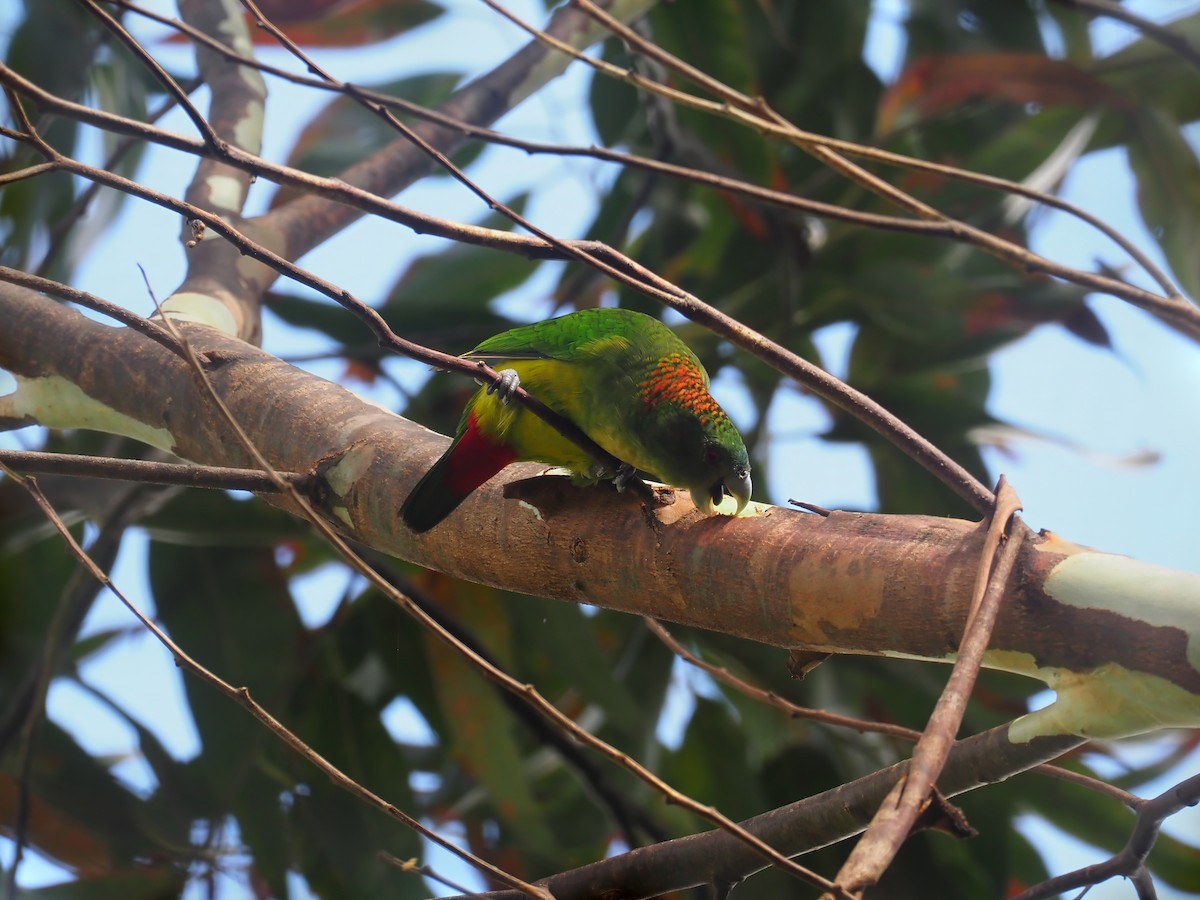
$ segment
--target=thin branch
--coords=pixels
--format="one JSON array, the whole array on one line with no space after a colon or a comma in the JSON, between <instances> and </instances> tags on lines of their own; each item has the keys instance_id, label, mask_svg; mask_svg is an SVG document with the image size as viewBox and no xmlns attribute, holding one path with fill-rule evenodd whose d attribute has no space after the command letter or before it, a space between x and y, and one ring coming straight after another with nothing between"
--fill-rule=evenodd
<instances>
[{"instance_id":1,"label":"thin branch","mask_svg":"<svg viewBox=\"0 0 1200 900\"><path fill-rule=\"evenodd\" d=\"M0 176L0 188L55 171L57 167L52 163L44 162L17 170ZM5 128L0 131L6 137L16 137L16 133Z\"/></svg>"},{"instance_id":2,"label":"thin branch","mask_svg":"<svg viewBox=\"0 0 1200 900\"><path fill-rule=\"evenodd\" d=\"M415 858L402 859L384 851L380 851L376 854L378 859L399 869L404 873L415 874L428 878L459 892L463 897L472 898L479 898L483 895L466 888L452 880L438 873L429 866L421 863Z\"/></svg>"},{"instance_id":3,"label":"thin branch","mask_svg":"<svg viewBox=\"0 0 1200 900\"><path fill-rule=\"evenodd\" d=\"M644 624L668 649L685 661L747 696L778 709L790 716L853 729L861 733L878 733L914 742L920 738L922 732L899 725L879 722L841 715L795 704L776 693L753 685L734 675L725 668L700 658L686 648L658 621L649 617L643 617Z\"/></svg>"},{"instance_id":4,"label":"thin branch","mask_svg":"<svg viewBox=\"0 0 1200 900\"><path fill-rule=\"evenodd\" d=\"M221 490L239 490L260 493L276 493L280 490L273 479L259 470L215 467L187 464L69 454L0 449L0 462L17 472L117 480L159 485L170 485ZM284 480L301 487L312 477L299 473L279 473Z\"/></svg>"},{"instance_id":5,"label":"thin branch","mask_svg":"<svg viewBox=\"0 0 1200 900\"><path fill-rule=\"evenodd\" d=\"M1154 897L1154 889L1144 862L1156 843L1163 820L1185 808L1200 804L1200 773L1177 784L1155 797L1144 801L1138 810L1131 834L1122 850L1107 860L1049 879L1018 894L1011 900L1044 900L1075 888L1085 888L1097 885L1111 878L1123 876L1134 882L1139 898Z\"/></svg>"},{"instance_id":6,"label":"thin branch","mask_svg":"<svg viewBox=\"0 0 1200 900\"><path fill-rule=\"evenodd\" d=\"M182 347L174 337L160 325L144 318L120 306L91 294L49 279L27 273L5 266L0 266L0 279L15 284L72 302L110 317L153 340L177 355L182 355ZM55 170L60 168L57 163L53 163Z\"/></svg>"},{"instance_id":7,"label":"thin branch","mask_svg":"<svg viewBox=\"0 0 1200 900\"><path fill-rule=\"evenodd\" d=\"M861 733L876 733L915 743L923 732L904 726L838 714L794 703L774 691L754 685L730 672L727 668L705 660L683 646L662 623L649 617L642 617L647 628L677 656L749 698L778 709L788 716L855 730ZM1132 809L1138 809L1144 800L1136 795L1096 778L1052 764L1042 764L1032 768L1032 772L1080 786L1113 799Z\"/></svg>"},{"instance_id":8,"label":"thin branch","mask_svg":"<svg viewBox=\"0 0 1200 900\"><path fill-rule=\"evenodd\" d=\"M52 264L62 251L73 226L83 217L103 185L93 181L79 195L68 212L54 222L49 231L49 243L40 263L35 271L37 275L46 276L51 270ZM113 171L139 143L134 137L122 136L100 167L108 171ZM169 96L146 116L146 121L153 124L177 106L174 98ZM182 87L189 95L203 85L201 79L193 78Z\"/></svg>"},{"instance_id":9,"label":"thin branch","mask_svg":"<svg viewBox=\"0 0 1200 900\"><path fill-rule=\"evenodd\" d=\"M1054 0L1057 4L1070 8L1080 10L1092 17L1107 17L1126 23L1139 31L1146 37L1157 42L1194 66L1200 69L1200 51L1183 35L1171 30L1169 26L1161 25L1134 12L1111 0Z\"/></svg>"},{"instance_id":10,"label":"thin branch","mask_svg":"<svg viewBox=\"0 0 1200 900\"><path fill-rule=\"evenodd\" d=\"M667 840L667 834L661 825L653 820L646 809L624 796L592 758L588 756L572 737L546 720L525 696L512 694L491 681L501 701L515 719L525 727L538 742L554 750L569 769L573 770L620 830L629 847L639 847L639 830L655 841ZM403 575L388 557L373 552L369 562L380 574L443 627L493 666L500 665L472 635L465 625Z\"/></svg>"},{"instance_id":11,"label":"thin branch","mask_svg":"<svg viewBox=\"0 0 1200 900\"><path fill-rule=\"evenodd\" d=\"M137 58L150 69L155 78L188 116L199 133L210 146L219 151L223 148L224 142L203 114L192 104L187 92L182 89L166 71L121 24L93 0L76 0L77 4L87 10Z\"/></svg>"},{"instance_id":12,"label":"thin branch","mask_svg":"<svg viewBox=\"0 0 1200 900\"><path fill-rule=\"evenodd\" d=\"M934 786L951 750L990 639L1003 595L1027 533L1014 518L1020 506L1020 500L1001 475L997 489L997 504L983 545L970 609L952 672L913 754L908 774L892 788L869 827L844 864L835 881L852 893L860 894L864 888L876 884L911 831ZM997 549L1002 539L1007 541L997 560Z\"/></svg>"}]
</instances>

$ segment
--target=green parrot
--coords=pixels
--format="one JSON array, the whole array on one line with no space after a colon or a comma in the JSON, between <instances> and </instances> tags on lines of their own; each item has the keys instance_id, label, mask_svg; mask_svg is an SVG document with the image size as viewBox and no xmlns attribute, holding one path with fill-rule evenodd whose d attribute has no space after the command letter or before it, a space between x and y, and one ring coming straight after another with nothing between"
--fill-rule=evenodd
<instances>
[{"instance_id":1,"label":"green parrot","mask_svg":"<svg viewBox=\"0 0 1200 900\"><path fill-rule=\"evenodd\" d=\"M696 507L709 514L726 492L736 498L739 514L749 501L752 488L747 450L735 426L708 391L709 377L693 352L659 320L629 309L601 308L575 312L550 320L513 329L483 341L463 358L486 361L501 371L502 383L479 389L465 409L452 444L415 487L401 507L401 518L414 532L425 532L439 523L478 487L514 460L534 460L569 469L578 483L592 483L611 474L620 489L636 468L670 485L687 489ZM536 398L580 427L590 438L630 468L618 473L602 472L589 455L519 404L508 403L518 383Z\"/></svg>"}]
</instances>

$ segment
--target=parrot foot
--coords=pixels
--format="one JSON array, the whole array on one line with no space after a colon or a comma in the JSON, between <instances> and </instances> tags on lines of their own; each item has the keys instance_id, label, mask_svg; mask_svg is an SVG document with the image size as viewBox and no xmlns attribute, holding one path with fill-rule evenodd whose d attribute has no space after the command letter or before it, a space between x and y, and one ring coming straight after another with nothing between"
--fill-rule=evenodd
<instances>
[{"instance_id":1,"label":"parrot foot","mask_svg":"<svg viewBox=\"0 0 1200 900\"><path fill-rule=\"evenodd\" d=\"M637 496L651 508L663 505L654 490L636 474L635 468L626 463L621 463L612 479L612 484L620 494L628 490Z\"/></svg>"},{"instance_id":2,"label":"parrot foot","mask_svg":"<svg viewBox=\"0 0 1200 900\"><path fill-rule=\"evenodd\" d=\"M623 493L637 477L634 468L626 463L622 463L618 468L612 480L613 484L618 492Z\"/></svg>"},{"instance_id":3,"label":"parrot foot","mask_svg":"<svg viewBox=\"0 0 1200 900\"><path fill-rule=\"evenodd\" d=\"M498 370L499 380L488 384L486 391L488 395L495 393L502 402L506 405L510 403L520 383L519 374L513 369Z\"/></svg>"}]
</instances>

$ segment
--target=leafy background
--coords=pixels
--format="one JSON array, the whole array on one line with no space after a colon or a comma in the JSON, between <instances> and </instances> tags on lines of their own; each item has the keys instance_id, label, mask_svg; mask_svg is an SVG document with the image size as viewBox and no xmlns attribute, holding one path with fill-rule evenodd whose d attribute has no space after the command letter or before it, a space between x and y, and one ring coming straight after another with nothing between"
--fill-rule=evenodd
<instances>
[{"instance_id":1,"label":"leafy background","mask_svg":"<svg viewBox=\"0 0 1200 900\"><path fill-rule=\"evenodd\" d=\"M1193 347L1125 305L1021 274L955 245L820 223L633 171L487 148L471 162L471 174L555 232L626 244L640 261L865 389L989 482L1003 469L1022 493L1031 523L1106 549L1195 571L1200 547L1188 521L1200 493L1194 460L1200 367ZM349 574L292 519L239 496L179 492L125 538L116 575L200 661L253 694L348 774L509 869L534 878L621 849L624 839L576 776L489 686ZM736 87L761 94L803 128L1023 179L1091 108L1097 112L1096 137L1065 190L1161 255L1195 296L1198 73L1123 29L1094 25L1050 2L766 3L700 0L662 6L650 20L657 41ZM21 870L30 897L295 896L429 896L430 887L377 861L379 849L404 857L425 852L416 839L329 785L225 699L172 671L168 658L108 599L98 599L53 686L37 745L31 837L45 859ZM633 618L487 590L393 562L392 576L468 632L493 657L685 790L737 818L828 788L907 754L904 746L782 718L684 668ZM446 244L366 221L310 254L304 263L379 305L397 332L445 350L461 351L507 324L599 302L654 308L581 271ZM677 323L704 360L752 445L760 496L780 503L793 496L825 506L966 515L955 499L877 439L690 324ZM1019 778L962 800L981 837L963 844L932 834L911 841L889 874L885 896L927 896L932 876L954 896L995 896L1076 863L1069 837L1111 852L1124 841L1129 817L1112 803L1038 777ZM624 147L865 210L883 207L792 149L687 110L647 106L629 88L576 72L500 123L514 134ZM338 29L288 23L342 77L429 103L507 54L520 38L476 3L432 5L357 2L338 9ZM342 311L281 282L266 325L267 347L447 432L472 386L372 352L368 339ZM60 91L132 114L158 103L155 86L67 0L18 4L1 4L9 61ZM940 667L850 657L827 662L800 686L787 681L782 651L680 629L707 657L801 702L921 727L946 674ZM182 264L172 217L104 195L48 272L147 312L137 261L162 295L178 282ZM0 697L17 695L71 572L60 547L6 483L0 494ZM329 173L390 136L348 106L273 82L265 155ZM976 189L895 171L891 175L940 207L1083 267L1121 264L1120 254L1048 213L1004 224L998 198ZM65 180L0 194L0 260L36 264L81 185ZM1089 752L1071 763L1149 793L1198 763L1190 735ZM1173 820L1150 862L1168 896L1200 894L1194 815ZM987 673L964 730L1000 723L1027 708L1029 682ZM477 201L440 177L406 191L402 202L465 221L486 220ZM683 834L700 827L616 771L605 773L658 834ZM190 168L152 148L121 163L123 171L178 193ZM14 440L58 450L136 454L137 448L87 434L16 434ZM190 69L188 51L144 24L136 28L175 73ZM9 744L0 773L0 822L11 822L15 794ZM761 898L794 896L794 883L768 873L743 890ZM61 121L54 140L94 156L108 150ZM1200 13L1146 2L1147 13L1182 15L1195 40ZM834 872L845 848L828 848L805 863ZM62 506L82 506L81 487L57 486ZM1020 55L1048 53L1076 64L1070 69ZM284 200L258 185L255 209ZM604 56L625 64L624 50L610 42ZM468 878L431 852L433 867Z\"/></svg>"}]
</instances>

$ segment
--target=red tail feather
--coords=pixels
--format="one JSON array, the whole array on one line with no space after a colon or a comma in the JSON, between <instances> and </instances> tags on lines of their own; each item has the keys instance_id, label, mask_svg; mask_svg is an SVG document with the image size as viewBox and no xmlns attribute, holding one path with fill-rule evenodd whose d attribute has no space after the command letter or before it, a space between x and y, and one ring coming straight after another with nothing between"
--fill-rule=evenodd
<instances>
[{"instance_id":1,"label":"red tail feather","mask_svg":"<svg viewBox=\"0 0 1200 900\"><path fill-rule=\"evenodd\" d=\"M496 441L477 427L474 411L468 414L467 426L446 452L430 469L412 491L402 506L400 512L402 519L409 528L418 533L429 530L441 521L460 504L468 495L507 465L517 458L512 448Z\"/></svg>"}]
</instances>

